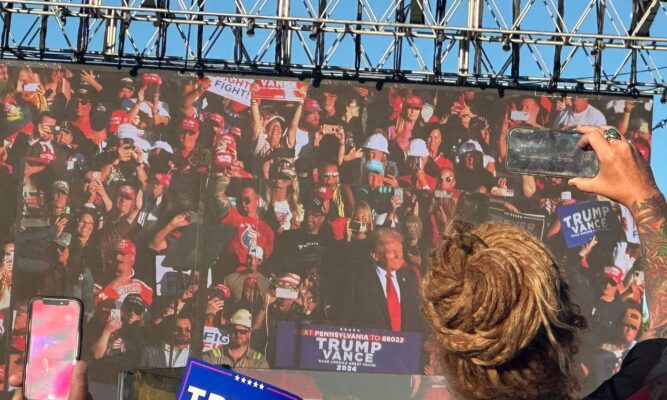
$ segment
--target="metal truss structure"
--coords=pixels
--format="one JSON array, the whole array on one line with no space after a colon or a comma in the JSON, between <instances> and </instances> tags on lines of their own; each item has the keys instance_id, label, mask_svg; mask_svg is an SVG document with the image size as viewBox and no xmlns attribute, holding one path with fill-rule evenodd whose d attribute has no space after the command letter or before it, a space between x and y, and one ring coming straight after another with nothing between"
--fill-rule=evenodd
<instances>
[{"instance_id":1,"label":"metal truss structure","mask_svg":"<svg viewBox=\"0 0 667 400\"><path fill-rule=\"evenodd\" d=\"M480 86L484 87L613 92L635 95L663 93L667 84L662 72L667 66L667 3L658 0L447 0L32 0L0 1L1 58L40 62L64 62L134 68L163 68L202 73L250 73L314 78L316 84L323 78L371 80L379 82L399 81Z\"/></svg>"}]
</instances>

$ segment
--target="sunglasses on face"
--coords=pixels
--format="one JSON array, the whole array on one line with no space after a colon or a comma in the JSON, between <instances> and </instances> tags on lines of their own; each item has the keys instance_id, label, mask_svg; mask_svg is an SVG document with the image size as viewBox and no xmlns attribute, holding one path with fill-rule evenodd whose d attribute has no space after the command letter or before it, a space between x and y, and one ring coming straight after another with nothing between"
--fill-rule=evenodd
<instances>
[{"instance_id":1,"label":"sunglasses on face","mask_svg":"<svg viewBox=\"0 0 667 400\"><path fill-rule=\"evenodd\" d=\"M610 279L605 281L606 284L612 286L612 287L616 287L617 285L616 281Z\"/></svg>"},{"instance_id":2,"label":"sunglasses on face","mask_svg":"<svg viewBox=\"0 0 667 400\"><path fill-rule=\"evenodd\" d=\"M339 177L339 173L325 173L323 176L326 178L337 178Z\"/></svg>"},{"instance_id":3,"label":"sunglasses on face","mask_svg":"<svg viewBox=\"0 0 667 400\"><path fill-rule=\"evenodd\" d=\"M442 180L449 183L453 182L455 178L450 176L446 176L441 178Z\"/></svg>"}]
</instances>

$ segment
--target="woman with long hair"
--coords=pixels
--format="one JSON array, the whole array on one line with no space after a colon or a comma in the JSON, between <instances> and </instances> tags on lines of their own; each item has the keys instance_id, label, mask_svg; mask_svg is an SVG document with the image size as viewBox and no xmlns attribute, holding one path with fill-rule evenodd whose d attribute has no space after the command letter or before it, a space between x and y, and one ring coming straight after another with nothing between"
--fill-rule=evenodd
<instances>
[{"instance_id":1,"label":"woman with long hair","mask_svg":"<svg viewBox=\"0 0 667 400\"><path fill-rule=\"evenodd\" d=\"M266 223L279 233L284 231L298 228L303 220L304 216L303 206L299 202L299 184L295 174L280 173L277 177L269 180L269 185L264 186L264 190L262 198L262 207L265 212L265 219Z\"/></svg>"}]
</instances>

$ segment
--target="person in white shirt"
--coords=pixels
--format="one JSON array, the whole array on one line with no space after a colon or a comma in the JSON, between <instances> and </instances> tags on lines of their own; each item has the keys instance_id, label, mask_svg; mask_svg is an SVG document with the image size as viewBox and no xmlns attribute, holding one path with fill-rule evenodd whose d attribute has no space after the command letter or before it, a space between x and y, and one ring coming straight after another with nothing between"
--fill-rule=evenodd
<instances>
[{"instance_id":1,"label":"person in white shirt","mask_svg":"<svg viewBox=\"0 0 667 400\"><path fill-rule=\"evenodd\" d=\"M565 97L562 101L558 101L556 107L558 111L554 120L553 129L558 130L558 129L574 127L581 125L587 125L598 126L607 124L604 114L596 108L589 104L588 98L575 98L573 99Z\"/></svg>"}]
</instances>

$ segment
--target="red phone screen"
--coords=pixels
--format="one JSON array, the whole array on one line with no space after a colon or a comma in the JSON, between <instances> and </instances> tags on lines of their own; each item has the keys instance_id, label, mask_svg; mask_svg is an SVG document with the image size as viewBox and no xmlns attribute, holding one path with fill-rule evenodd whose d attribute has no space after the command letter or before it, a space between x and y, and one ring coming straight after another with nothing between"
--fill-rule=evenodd
<instances>
[{"instance_id":1,"label":"red phone screen","mask_svg":"<svg viewBox=\"0 0 667 400\"><path fill-rule=\"evenodd\" d=\"M25 397L29 399L67 399L69 394L71 373L78 356L79 348L80 317L82 313L81 303L71 299L34 299L31 303L31 311L27 361L25 369L24 386Z\"/></svg>"}]
</instances>

